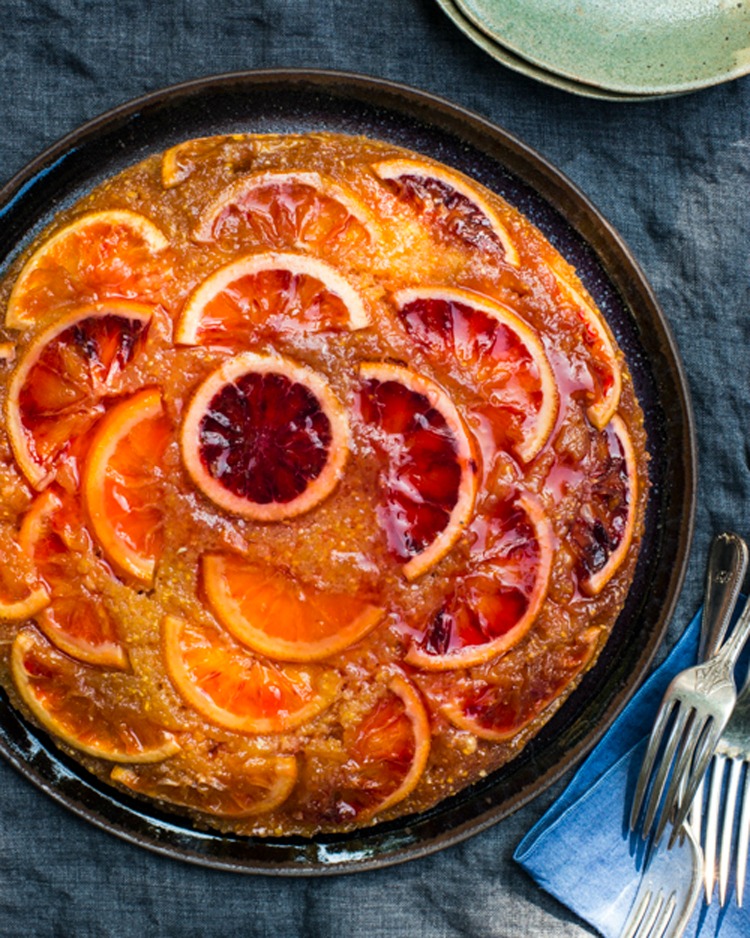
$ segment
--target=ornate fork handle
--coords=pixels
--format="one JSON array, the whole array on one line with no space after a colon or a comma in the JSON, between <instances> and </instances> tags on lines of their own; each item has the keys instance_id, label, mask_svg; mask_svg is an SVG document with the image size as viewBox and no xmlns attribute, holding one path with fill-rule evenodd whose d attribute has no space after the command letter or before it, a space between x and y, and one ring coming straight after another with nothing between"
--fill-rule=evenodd
<instances>
[{"instance_id":1,"label":"ornate fork handle","mask_svg":"<svg viewBox=\"0 0 750 938\"><path fill-rule=\"evenodd\" d=\"M733 532L723 532L713 537L708 560L704 604L701 626L701 634L698 661L705 661L716 653L723 642L744 578L748 565L749 554L747 545L743 539Z\"/></svg>"},{"instance_id":2,"label":"ornate fork handle","mask_svg":"<svg viewBox=\"0 0 750 938\"><path fill-rule=\"evenodd\" d=\"M750 634L750 601L746 601L744 608L730 636L709 664L702 673L700 678L705 678L708 689L715 685L716 681L725 679L726 674L732 675L733 670Z\"/></svg>"}]
</instances>

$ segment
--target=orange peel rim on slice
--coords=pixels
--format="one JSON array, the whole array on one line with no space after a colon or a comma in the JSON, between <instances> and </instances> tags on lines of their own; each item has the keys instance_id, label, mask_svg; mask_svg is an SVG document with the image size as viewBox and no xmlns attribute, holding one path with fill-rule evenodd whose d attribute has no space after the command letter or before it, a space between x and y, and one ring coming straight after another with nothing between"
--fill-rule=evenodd
<instances>
[{"instance_id":1,"label":"orange peel rim on slice","mask_svg":"<svg viewBox=\"0 0 750 938\"><path fill-rule=\"evenodd\" d=\"M376 163L372 167L376 175L384 181L394 181L404 176L416 176L424 178L433 178L451 187L461 195L476 205L479 210L487 219L495 235L502 245L506 262L515 269L521 265L519 255L506 227L495 210L477 189L476 184L457 172L425 161L406 158L393 158Z\"/></svg>"},{"instance_id":2,"label":"orange peel rim on slice","mask_svg":"<svg viewBox=\"0 0 750 938\"><path fill-rule=\"evenodd\" d=\"M215 504L229 512L258 521L272 522L298 516L308 511L331 494L341 478L349 454L350 442L349 424L344 409L323 377L312 369L281 356L262 355L251 352L245 352L226 360L200 384L188 406L180 435L180 443L184 465L197 488ZM321 409L328 419L331 427L331 440L328 459L320 475L313 479L300 495L288 502L255 503L239 496L224 488L204 467L199 452L200 425L207 408L219 390L241 376L249 373L262 374L278 374L311 390L321 404Z\"/></svg>"},{"instance_id":3,"label":"orange peel rim on slice","mask_svg":"<svg viewBox=\"0 0 750 938\"><path fill-rule=\"evenodd\" d=\"M6 327L20 329L33 325L34 320L26 317L17 309L20 303L20 297L29 278L34 272L40 260L66 238L92 224L110 222L114 225L122 225L130 228L142 237L151 250L157 253L163 250L169 245L169 241L160 229L146 217L129 209L111 209L87 213L76 218L54 234L39 246L27 260L16 279L8 301L5 320Z\"/></svg>"},{"instance_id":4,"label":"orange peel rim on slice","mask_svg":"<svg viewBox=\"0 0 750 938\"><path fill-rule=\"evenodd\" d=\"M586 329L594 333L596 341L602 348L612 372L612 385L599 400L589 405L586 412L592 424L600 430L606 426L617 411L622 389L622 376L613 340L607 325L597 308L577 289L556 270L552 269L553 276L565 298L577 309Z\"/></svg>"},{"instance_id":5,"label":"orange peel rim on slice","mask_svg":"<svg viewBox=\"0 0 750 938\"><path fill-rule=\"evenodd\" d=\"M254 189L288 181L306 185L321 192L344 207L364 227L373 243L378 237L380 226L372 211L353 192L334 180L316 171L285 171L266 171L246 176L231 183L203 210L193 235L194 240L205 243L213 241L213 227L220 212Z\"/></svg>"},{"instance_id":6,"label":"orange peel rim on slice","mask_svg":"<svg viewBox=\"0 0 750 938\"><path fill-rule=\"evenodd\" d=\"M180 639L187 620L168 614L163 620L162 636L167 673L175 687L184 700L200 714L216 725L239 732L251 734L276 734L293 729L313 719L329 707L335 698L341 685L341 678L335 671L322 672L320 684L314 697L295 712L273 717L250 717L239 715L220 706L207 694L200 690L193 681L182 657ZM238 650L249 658L256 659L254 653L238 646ZM235 640L226 635L230 643Z\"/></svg>"},{"instance_id":7,"label":"orange peel rim on slice","mask_svg":"<svg viewBox=\"0 0 750 938\"><path fill-rule=\"evenodd\" d=\"M0 621L21 621L35 616L50 604L50 596L48 590L43 584L33 588L25 598L11 602L0 602Z\"/></svg>"},{"instance_id":8,"label":"orange peel rim on slice","mask_svg":"<svg viewBox=\"0 0 750 938\"><path fill-rule=\"evenodd\" d=\"M164 189L170 189L181 183L190 175L192 170L181 174L177 164L177 158L180 153L189 151L192 145L221 140L221 144L226 145L248 141L254 136L260 136L249 134L228 134L224 135L215 135L204 137L190 138L172 146L162 153L161 168L161 184Z\"/></svg>"},{"instance_id":9,"label":"orange peel rim on slice","mask_svg":"<svg viewBox=\"0 0 750 938\"><path fill-rule=\"evenodd\" d=\"M421 576L449 552L462 534L472 515L478 487L478 457L472 437L457 409L446 393L433 381L402 366L389 363L365 362L359 368L360 377L366 381L395 382L418 394L425 396L433 407L443 416L456 441L456 458L462 471L457 501L450 514L446 527L439 533L428 547L404 564L402 571L407 580L414 580Z\"/></svg>"},{"instance_id":10,"label":"orange peel rim on slice","mask_svg":"<svg viewBox=\"0 0 750 938\"><path fill-rule=\"evenodd\" d=\"M512 739L547 711L550 705L559 704L559 693L555 693L541 708L519 724L507 731L496 731L483 726L475 719L467 715L456 703L446 702L439 709L456 728L469 732L478 738L493 742L503 742ZM588 646L587 653L579 667L574 670L570 678L566 683L566 688L579 675L587 669L596 647L596 638L600 633L600 627L592 626L585 630L582 637Z\"/></svg>"},{"instance_id":11,"label":"orange peel rim on slice","mask_svg":"<svg viewBox=\"0 0 750 938\"><path fill-rule=\"evenodd\" d=\"M538 499L524 492L519 494L517 501L523 508L534 529L535 535L540 547L540 558L535 583L525 612L516 624L504 634L495 639L480 645L466 646L459 650L440 655L429 655L413 644L409 648L404 660L409 664L427 671L444 671L480 665L497 657L519 642L530 630L546 598L552 569L554 537L553 527Z\"/></svg>"},{"instance_id":12,"label":"orange peel rim on slice","mask_svg":"<svg viewBox=\"0 0 750 938\"><path fill-rule=\"evenodd\" d=\"M46 616L40 615L36 621L37 627L41 630L48 640L63 652L84 663L122 670L129 668L128 656L120 643L110 642L96 648L84 643L72 640L48 623ZM36 498L23 518L19 535L19 544L24 552L33 559L36 544L43 533L44 526L48 518L62 507L62 500L54 489L48 488ZM54 600L54 594L49 594L49 604Z\"/></svg>"},{"instance_id":13,"label":"orange peel rim on slice","mask_svg":"<svg viewBox=\"0 0 750 938\"><path fill-rule=\"evenodd\" d=\"M617 571L627 555L634 535L636 522L638 493L637 460L630 436L621 417L616 414L611 419L608 426L618 439L622 447L629 487L628 515L622 539L603 567L580 583L581 590L588 596L594 596L601 592Z\"/></svg>"},{"instance_id":14,"label":"orange peel rim on slice","mask_svg":"<svg viewBox=\"0 0 750 938\"><path fill-rule=\"evenodd\" d=\"M375 806L364 813L364 817L375 815L384 811L405 799L416 787L426 767L429 758L431 739L430 721L420 694L410 681L400 674L394 674L388 683L388 689L401 699L407 716L411 723L415 740L415 753L409 770L396 790Z\"/></svg>"},{"instance_id":15,"label":"orange peel rim on slice","mask_svg":"<svg viewBox=\"0 0 750 938\"><path fill-rule=\"evenodd\" d=\"M205 306L234 282L242 278L269 271L288 271L294 276L308 276L321 282L327 291L340 298L349 312L349 328L353 331L365 328L371 323L363 301L357 291L345 277L325 261L310 256L285 252L266 252L247 255L220 267L199 284L188 298L178 320L174 341L179 345L198 345L198 335L201 319Z\"/></svg>"},{"instance_id":16,"label":"orange peel rim on slice","mask_svg":"<svg viewBox=\"0 0 750 938\"><path fill-rule=\"evenodd\" d=\"M105 500L105 479L108 463L121 440L144 420L152 419L164 414L160 391L155 388L147 388L122 401L106 413L98 423L91 442L82 476L81 489L84 506L95 537L108 557L119 570L146 584L152 584L156 565L156 559L144 557L119 538L108 516Z\"/></svg>"},{"instance_id":17,"label":"orange peel rim on slice","mask_svg":"<svg viewBox=\"0 0 750 938\"><path fill-rule=\"evenodd\" d=\"M30 628L18 633L13 644L11 655L11 669L16 687L22 698L40 724L54 736L59 738L69 745L89 755L112 762L131 764L142 764L162 761L180 751L181 747L172 734L164 731L166 739L161 746L149 748L139 753L129 753L124 751L108 750L98 746L80 741L59 722L37 698L32 691L27 677L23 659L26 652L36 644L41 636ZM64 656L62 652L53 649L56 654ZM81 668L90 666L76 662Z\"/></svg>"},{"instance_id":18,"label":"orange peel rim on slice","mask_svg":"<svg viewBox=\"0 0 750 938\"><path fill-rule=\"evenodd\" d=\"M502 304L478 292L459 288L426 286L428 287L405 288L392 294L392 299L399 309L413 301L435 299L455 303L477 309L516 334L529 352L538 371L543 403L538 413L535 432L515 448L518 456L526 463L531 462L545 445L554 427L559 408L559 393L555 377L542 343L533 328L516 313Z\"/></svg>"},{"instance_id":19,"label":"orange peel rim on slice","mask_svg":"<svg viewBox=\"0 0 750 938\"><path fill-rule=\"evenodd\" d=\"M17 464L32 486L38 491L43 490L55 477L56 467L46 470L33 458L27 442L19 407L20 392L29 374L46 346L72 325L90 318L112 315L149 323L155 307L130 300L112 299L74 309L36 336L19 361L10 379L5 409L6 413L6 429Z\"/></svg>"},{"instance_id":20,"label":"orange peel rim on slice","mask_svg":"<svg viewBox=\"0 0 750 938\"><path fill-rule=\"evenodd\" d=\"M246 764L249 771L256 767L256 763L274 763L276 778L267 795L248 809L232 811L213 810L207 813L214 817L237 818L251 817L272 811L286 801L294 787L298 777L298 769L296 757L292 755L277 755L264 759L249 759ZM112 780L139 794L197 811L203 811L198 804L190 804L187 800L166 798L152 791L142 790L137 786L138 773L125 766L116 766L109 775Z\"/></svg>"},{"instance_id":21,"label":"orange peel rim on slice","mask_svg":"<svg viewBox=\"0 0 750 938\"><path fill-rule=\"evenodd\" d=\"M223 572L225 556L220 554L204 554L201 559L202 583L211 608L218 620L237 640L255 651L272 659L302 663L319 661L337 654L352 645L372 630L384 618L385 610L371 604L363 604L362 612L346 626L328 637L314 641L293 641L269 637L265 631L253 625L243 613L239 603L232 595Z\"/></svg>"}]
</instances>

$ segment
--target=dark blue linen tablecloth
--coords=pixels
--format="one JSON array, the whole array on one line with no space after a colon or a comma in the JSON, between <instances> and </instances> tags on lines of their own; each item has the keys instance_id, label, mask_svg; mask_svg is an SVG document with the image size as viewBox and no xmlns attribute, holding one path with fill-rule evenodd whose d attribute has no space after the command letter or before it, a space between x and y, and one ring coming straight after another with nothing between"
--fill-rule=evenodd
<instances>
[{"instance_id":1,"label":"dark blue linen tablecloth","mask_svg":"<svg viewBox=\"0 0 750 938\"><path fill-rule=\"evenodd\" d=\"M550 89L505 69L472 45L430 0L315 0L166 0L160 4L139 0L0 0L0 180L5 181L37 152L83 122L118 103L177 81L238 69L287 66L339 68L390 78L443 95L488 117L542 153L577 184L625 239L650 281L676 334L693 390L701 463L697 529L687 582L670 632L669 645L698 608L707 543L715 529L729 525L750 536L748 444L750 313L750 78L686 96L633 104L597 102ZM127 844L67 813L0 761L0 935L67 938L151 936L400 936L437 938L507 936L576 936L593 933L579 919L537 888L511 858L515 846L562 790L562 783L492 829L442 853L387 870L332 879L282 880L217 872L169 860Z\"/></svg>"}]
</instances>

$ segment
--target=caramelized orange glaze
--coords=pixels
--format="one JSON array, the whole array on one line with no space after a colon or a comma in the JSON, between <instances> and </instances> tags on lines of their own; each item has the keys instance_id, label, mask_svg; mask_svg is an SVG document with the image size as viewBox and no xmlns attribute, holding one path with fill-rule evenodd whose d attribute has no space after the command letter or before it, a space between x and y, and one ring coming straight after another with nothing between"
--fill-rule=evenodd
<instances>
[{"instance_id":1,"label":"caramelized orange glaze","mask_svg":"<svg viewBox=\"0 0 750 938\"><path fill-rule=\"evenodd\" d=\"M633 578L648 491L646 438L627 366L606 323L569 265L522 215L476 182L426 158L369 139L323 135L236 135L185 142L110 179L57 218L7 273L0 288L6 320L0 390L5 426L0 463L0 627L4 637L0 676L15 705L98 777L214 829L264 836L344 830L424 810L512 759L566 699L606 642Z\"/></svg>"}]
</instances>

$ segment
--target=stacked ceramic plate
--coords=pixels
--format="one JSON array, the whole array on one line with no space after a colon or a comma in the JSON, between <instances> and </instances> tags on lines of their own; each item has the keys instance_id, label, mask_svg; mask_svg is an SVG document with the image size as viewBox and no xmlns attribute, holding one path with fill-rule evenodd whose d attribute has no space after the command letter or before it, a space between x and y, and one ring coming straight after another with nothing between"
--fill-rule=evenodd
<instances>
[{"instance_id":1,"label":"stacked ceramic plate","mask_svg":"<svg viewBox=\"0 0 750 938\"><path fill-rule=\"evenodd\" d=\"M514 70L558 88L589 97L610 100L642 100L684 93L736 78L750 72L750 1L741 0L627 0L520 0L436 0L461 31L494 58Z\"/></svg>"}]
</instances>

